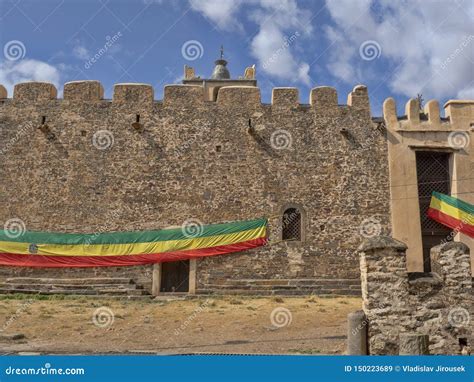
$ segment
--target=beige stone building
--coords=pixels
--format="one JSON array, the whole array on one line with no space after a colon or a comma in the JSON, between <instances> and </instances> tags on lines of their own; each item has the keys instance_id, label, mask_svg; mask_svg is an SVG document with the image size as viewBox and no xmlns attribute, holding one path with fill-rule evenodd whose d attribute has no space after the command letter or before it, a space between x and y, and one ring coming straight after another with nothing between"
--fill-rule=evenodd
<instances>
[{"instance_id":1,"label":"beige stone building","mask_svg":"<svg viewBox=\"0 0 474 382\"><path fill-rule=\"evenodd\" d=\"M444 105L446 117L441 117L439 105L436 100L428 101L421 113L418 101L413 99L406 104L406 116L397 117L394 99L390 98L385 101L383 109L385 123L388 130L388 150L391 197L391 220L393 237L407 244L407 267L410 272L421 272L429 270L429 251L431 247L450 240L461 241L467 244L474 256L474 244L473 239L464 234L450 230L426 217L426 210L433 189L456 197L474 205L474 143L471 136L474 124L474 100L450 100Z\"/></svg>"}]
</instances>

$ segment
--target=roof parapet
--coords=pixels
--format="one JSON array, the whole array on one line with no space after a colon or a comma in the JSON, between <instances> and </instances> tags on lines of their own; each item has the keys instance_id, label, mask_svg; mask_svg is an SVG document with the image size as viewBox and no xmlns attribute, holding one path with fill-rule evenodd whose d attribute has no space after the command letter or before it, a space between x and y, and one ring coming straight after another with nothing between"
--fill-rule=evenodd
<instances>
[{"instance_id":1,"label":"roof parapet","mask_svg":"<svg viewBox=\"0 0 474 382\"><path fill-rule=\"evenodd\" d=\"M75 81L69 82L64 85L64 99L74 101L98 101L103 99L104 95L104 89L100 82L92 80L85 81Z\"/></svg>"},{"instance_id":2,"label":"roof parapet","mask_svg":"<svg viewBox=\"0 0 474 382\"><path fill-rule=\"evenodd\" d=\"M259 87L247 86L225 86L220 88L218 93L217 100L217 104L224 106L232 106L247 107L251 109L261 106L260 91Z\"/></svg>"},{"instance_id":3,"label":"roof parapet","mask_svg":"<svg viewBox=\"0 0 474 382\"><path fill-rule=\"evenodd\" d=\"M166 85L164 89L164 98L163 103L167 106L191 106L204 103L204 88L199 85L184 85L178 84L176 85Z\"/></svg>"},{"instance_id":4,"label":"roof parapet","mask_svg":"<svg viewBox=\"0 0 474 382\"><path fill-rule=\"evenodd\" d=\"M420 123L420 108L419 101L416 99L409 99L407 103L406 102L405 111L408 119L412 124L413 125L419 125Z\"/></svg>"},{"instance_id":5,"label":"roof parapet","mask_svg":"<svg viewBox=\"0 0 474 382\"><path fill-rule=\"evenodd\" d=\"M148 105L152 104L154 100L154 90L151 84L131 83L122 83L120 84L115 84L114 87L113 102L118 104L127 103L132 103Z\"/></svg>"},{"instance_id":6,"label":"roof parapet","mask_svg":"<svg viewBox=\"0 0 474 382\"><path fill-rule=\"evenodd\" d=\"M57 98L57 89L53 84L44 82L25 82L14 85L13 99L20 102L25 101L42 102L52 100Z\"/></svg>"},{"instance_id":7,"label":"roof parapet","mask_svg":"<svg viewBox=\"0 0 474 382\"><path fill-rule=\"evenodd\" d=\"M347 104L352 107L356 109L365 110L370 114L370 105L367 86L358 84L354 87L352 91L348 95L347 100Z\"/></svg>"},{"instance_id":8,"label":"roof parapet","mask_svg":"<svg viewBox=\"0 0 474 382\"><path fill-rule=\"evenodd\" d=\"M449 117L451 122L456 129L470 129L474 122L474 100L450 100L445 103L444 107L446 116Z\"/></svg>"},{"instance_id":9,"label":"roof parapet","mask_svg":"<svg viewBox=\"0 0 474 382\"><path fill-rule=\"evenodd\" d=\"M424 112L428 117L429 122L431 123L433 127L437 128L441 126L440 111L439 102L436 100L430 100L425 104L424 108Z\"/></svg>"},{"instance_id":10,"label":"roof parapet","mask_svg":"<svg viewBox=\"0 0 474 382\"><path fill-rule=\"evenodd\" d=\"M310 94L310 98L309 102L314 108L318 110L331 109L337 108L338 104L338 98L336 89L332 87L326 86L319 86L321 87L316 87L311 90Z\"/></svg>"},{"instance_id":11,"label":"roof parapet","mask_svg":"<svg viewBox=\"0 0 474 382\"><path fill-rule=\"evenodd\" d=\"M271 102L272 106L287 108L298 107L299 103L299 92L297 88L287 87L282 87L278 88L272 88L272 97Z\"/></svg>"}]
</instances>

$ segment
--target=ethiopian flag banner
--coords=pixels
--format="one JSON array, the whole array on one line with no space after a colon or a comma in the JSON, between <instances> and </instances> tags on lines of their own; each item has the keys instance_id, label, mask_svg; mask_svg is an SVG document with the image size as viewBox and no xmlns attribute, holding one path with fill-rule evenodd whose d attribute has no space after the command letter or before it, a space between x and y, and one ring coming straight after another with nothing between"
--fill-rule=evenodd
<instances>
[{"instance_id":1,"label":"ethiopian flag banner","mask_svg":"<svg viewBox=\"0 0 474 382\"><path fill-rule=\"evenodd\" d=\"M182 227L155 231L121 232L86 234L53 233L24 231L19 234L0 230L0 265L35 267L80 267L125 266L175 261L201 257L218 255L241 251L265 245L267 241L267 219L258 219L257 220L233 222L221 224L203 225L196 224Z\"/></svg>"},{"instance_id":2,"label":"ethiopian flag banner","mask_svg":"<svg viewBox=\"0 0 474 382\"><path fill-rule=\"evenodd\" d=\"M432 219L444 225L466 234L471 237L474 237L474 206L468 203L456 198L436 192L433 192L431 202L427 214Z\"/></svg>"}]
</instances>

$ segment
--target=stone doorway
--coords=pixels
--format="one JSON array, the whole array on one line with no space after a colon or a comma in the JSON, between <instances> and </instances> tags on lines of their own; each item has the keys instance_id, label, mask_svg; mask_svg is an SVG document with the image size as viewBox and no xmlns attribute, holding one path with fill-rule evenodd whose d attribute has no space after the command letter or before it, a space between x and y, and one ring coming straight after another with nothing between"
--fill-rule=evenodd
<instances>
[{"instance_id":1,"label":"stone doorway","mask_svg":"<svg viewBox=\"0 0 474 382\"><path fill-rule=\"evenodd\" d=\"M190 260L185 260L181 261L171 262L166 262L161 264L161 275L160 292L168 293L177 292L189 292L189 284L190 264Z\"/></svg>"}]
</instances>

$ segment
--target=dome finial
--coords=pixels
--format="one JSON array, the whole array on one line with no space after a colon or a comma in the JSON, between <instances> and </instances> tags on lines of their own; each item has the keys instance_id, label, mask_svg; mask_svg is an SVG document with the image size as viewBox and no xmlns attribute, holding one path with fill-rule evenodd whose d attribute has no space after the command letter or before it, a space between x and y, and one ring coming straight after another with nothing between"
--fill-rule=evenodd
<instances>
[{"instance_id":1,"label":"dome finial","mask_svg":"<svg viewBox=\"0 0 474 382\"><path fill-rule=\"evenodd\" d=\"M225 79L230 79L230 74L226 66L227 62L224 58L224 50L223 45L221 45L220 52L220 58L215 61L215 67L213 72L211 76L211 79L216 79L220 80Z\"/></svg>"}]
</instances>

